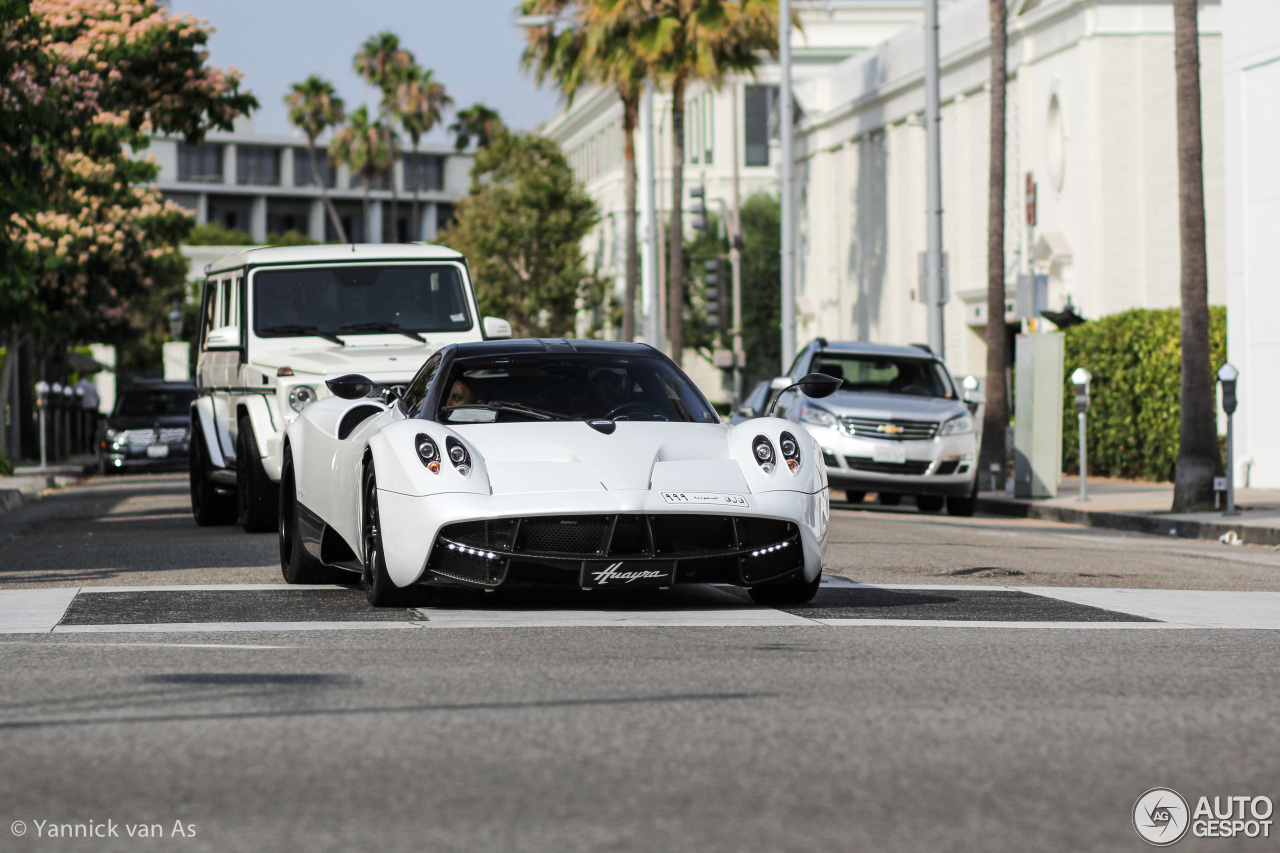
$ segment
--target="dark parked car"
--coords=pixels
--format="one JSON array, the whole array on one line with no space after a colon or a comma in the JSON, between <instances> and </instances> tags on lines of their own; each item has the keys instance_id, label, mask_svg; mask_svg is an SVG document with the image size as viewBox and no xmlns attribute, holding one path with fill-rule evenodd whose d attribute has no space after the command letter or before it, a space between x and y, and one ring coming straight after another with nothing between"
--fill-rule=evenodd
<instances>
[{"instance_id":1,"label":"dark parked car","mask_svg":"<svg viewBox=\"0 0 1280 853\"><path fill-rule=\"evenodd\" d=\"M194 384L190 382L154 382L136 384L121 392L111 415L104 421L99 434L100 470L104 473L132 470L151 470L163 468L185 468L188 464L190 425L190 408L196 396Z\"/></svg>"}]
</instances>

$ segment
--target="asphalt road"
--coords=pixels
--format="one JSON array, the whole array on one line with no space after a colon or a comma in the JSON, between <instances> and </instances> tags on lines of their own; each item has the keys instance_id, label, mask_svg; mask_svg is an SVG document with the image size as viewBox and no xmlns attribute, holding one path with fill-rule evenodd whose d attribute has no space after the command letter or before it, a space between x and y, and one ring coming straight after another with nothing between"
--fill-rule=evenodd
<instances>
[{"instance_id":1,"label":"asphalt road","mask_svg":"<svg viewBox=\"0 0 1280 853\"><path fill-rule=\"evenodd\" d=\"M620 617L640 608L659 613L762 614L727 592L701 587L627 601L568 594L451 596L440 610L369 613L353 589L135 589L69 596L61 626L123 632L0 634L0 850L884 850L1146 850L1131 824L1134 801L1151 787L1170 786L1185 796L1280 795L1274 733L1280 728L1280 631L1190 629L1039 594L1034 586L1277 589L1280 553L1258 548L1116 536L1038 522L920 517L913 512L835 509L831 573L878 585L929 584L935 589L826 587L813 606L777 614L777 624L517 625L508 618L556 614ZM185 513L185 484L179 476L98 481L0 517L0 595L19 588L278 583L273 536L196 528ZM341 619L345 630L182 631L183 623L253 623ZM36 821L58 825L114 822L119 839L40 838ZM1270 840L1184 838L1178 850L1274 850ZM126 827L158 824L164 840L129 838ZM1007 621L1011 627L945 627L946 620ZM165 632L136 632L143 623L169 623Z\"/></svg>"}]
</instances>

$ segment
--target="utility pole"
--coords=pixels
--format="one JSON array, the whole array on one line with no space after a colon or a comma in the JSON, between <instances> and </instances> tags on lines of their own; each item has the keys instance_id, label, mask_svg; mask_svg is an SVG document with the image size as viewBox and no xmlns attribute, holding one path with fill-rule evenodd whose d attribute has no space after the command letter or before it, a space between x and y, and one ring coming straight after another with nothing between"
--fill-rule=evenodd
<instances>
[{"instance_id":1,"label":"utility pole","mask_svg":"<svg viewBox=\"0 0 1280 853\"><path fill-rule=\"evenodd\" d=\"M733 123L732 146L732 212L730 224L730 260L732 267L732 347L734 363L732 385L733 411L742 405L743 373L745 362L742 328L741 250L745 246L741 229L739 171L739 150L738 85L736 81L732 86L732 107Z\"/></svg>"},{"instance_id":2,"label":"utility pole","mask_svg":"<svg viewBox=\"0 0 1280 853\"><path fill-rule=\"evenodd\" d=\"M647 81L641 103L640 132L643 152L640 165L641 203L645 235L642 251L642 303L645 310L643 331L645 342L661 351L665 346L665 322L659 297L660 277L659 243L656 187L654 87L652 81Z\"/></svg>"},{"instance_id":3,"label":"utility pole","mask_svg":"<svg viewBox=\"0 0 1280 853\"><path fill-rule=\"evenodd\" d=\"M791 71L791 0L780 0L779 43L781 73L779 117L781 141L781 362L780 373L790 367L796 353L795 268L794 234L795 218L793 191L793 117Z\"/></svg>"},{"instance_id":4,"label":"utility pole","mask_svg":"<svg viewBox=\"0 0 1280 853\"><path fill-rule=\"evenodd\" d=\"M943 283L943 251L941 165L939 38L938 11L938 0L927 0L925 23L925 55L927 195L927 245L925 263L925 293L928 315L928 345L940 359L945 359L944 307L946 300Z\"/></svg>"}]
</instances>

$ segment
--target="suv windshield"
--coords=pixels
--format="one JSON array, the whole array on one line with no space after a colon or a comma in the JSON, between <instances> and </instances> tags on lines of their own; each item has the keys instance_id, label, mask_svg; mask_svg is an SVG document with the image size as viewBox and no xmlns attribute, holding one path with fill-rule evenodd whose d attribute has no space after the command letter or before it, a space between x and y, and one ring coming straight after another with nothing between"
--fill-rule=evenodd
<instances>
[{"instance_id":1,"label":"suv windshield","mask_svg":"<svg viewBox=\"0 0 1280 853\"><path fill-rule=\"evenodd\" d=\"M254 332L261 337L285 337L323 333L321 336L427 332L455 332L469 330L472 325L458 268L452 265L430 265L338 266L323 268L260 270L254 276Z\"/></svg>"},{"instance_id":2,"label":"suv windshield","mask_svg":"<svg viewBox=\"0 0 1280 853\"><path fill-rule=\"evenodd\" d=\"M812 371L843 379L840 391L855 391L928 397L955 398L954 388L943 366L935 361L925 359L823 351L814 358Z\"/></svg>"},{"instance_id":3,"label":"suv windshield","mask_svg":"<svg viewBox=\"0 0 1280 853\"><path fill-rule=\"evenodd\" d=\"M577 353L520 355L459 360L452 369L441 400L440 421L451 423L474 423L537 420L593 420L668 421L716 423L720 420L702 394L667 362L658 358L597 356Z\"/></svg>"},{"instance_id":4,"label":"suv windshield","mask_svg":"<svg viewBox=\"0 0 1280 853\"><path fill-rule=\"evenodd\" d=\"M159 389L142 391L130 390L124 392L116 406L115 415L125 417L164 416L186 416L189 412L190 406L197 394L194 389Z\"/></svg>"}]
</instances>

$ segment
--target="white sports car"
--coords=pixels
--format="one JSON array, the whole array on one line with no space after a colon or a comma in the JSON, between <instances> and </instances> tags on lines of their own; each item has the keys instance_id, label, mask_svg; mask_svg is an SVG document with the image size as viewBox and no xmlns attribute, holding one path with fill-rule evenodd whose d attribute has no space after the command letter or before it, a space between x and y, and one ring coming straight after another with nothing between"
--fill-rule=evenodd
<instances>
[{"instance_id":1,"label":"white sports car","mask_svg":"<svg viewBox=\"0 0 1280 853\"><path fill-rule=\"evenodd\" d=\"M328 382L335 396L308 406L287 430L281 482L280 549L284 579L293 584L331 582L358 572L374 606L422 603L434 587L455 586L488 589L526 584L603 588L667 588L680 583L723 583L746 587L756 601L773 604L808 602L818 588L828 527L828 487L821 454L812 438L787 421L766 416L728 427L684 373L666 356L647 345L539 339L452 344L432 355L405 388L385 388L355 374ZM813 374L797 383L808 395L821 398L835 389L831 378Z\"/></svg>"}]
</instances>

